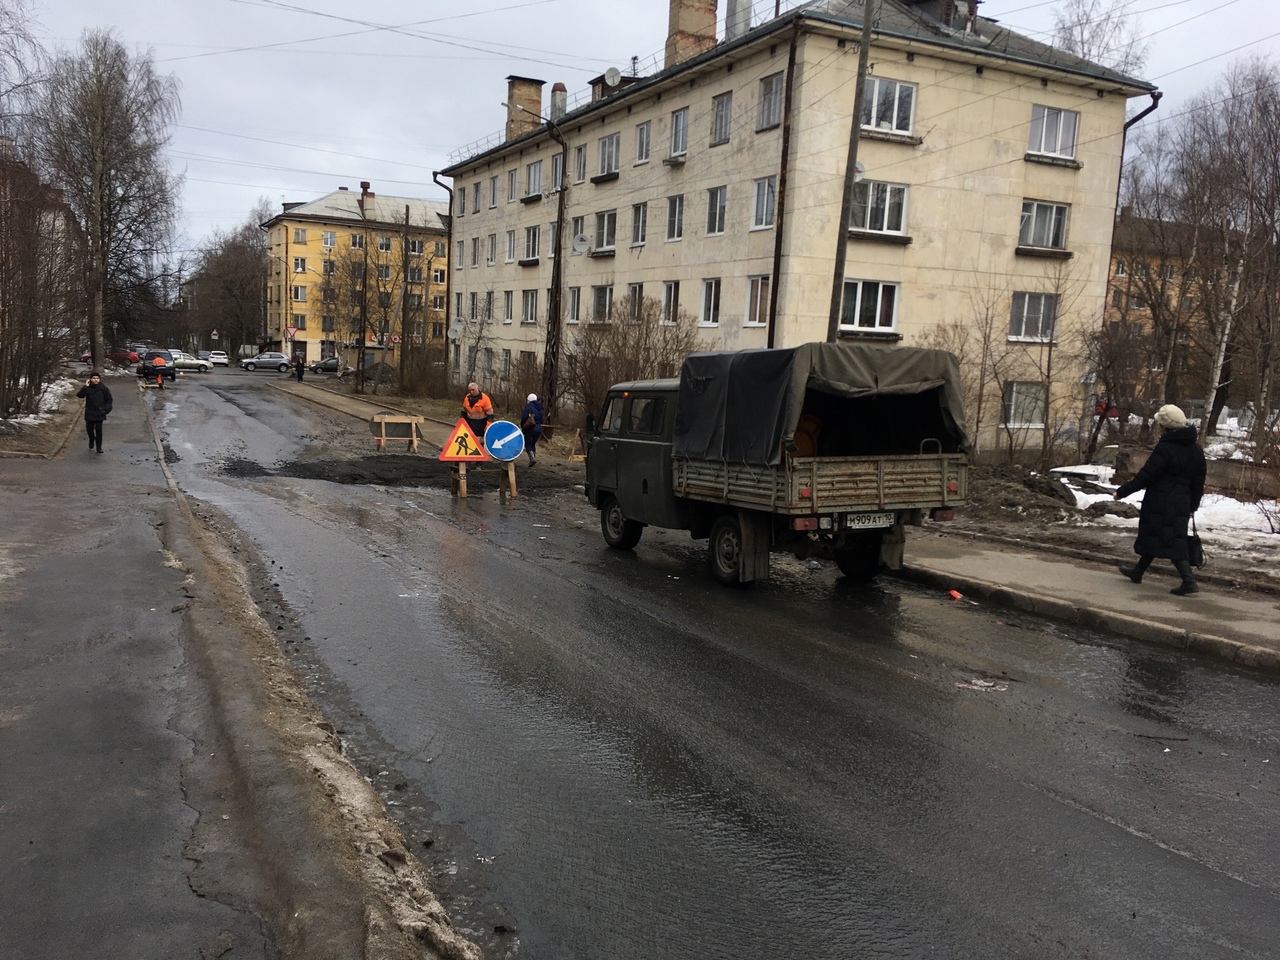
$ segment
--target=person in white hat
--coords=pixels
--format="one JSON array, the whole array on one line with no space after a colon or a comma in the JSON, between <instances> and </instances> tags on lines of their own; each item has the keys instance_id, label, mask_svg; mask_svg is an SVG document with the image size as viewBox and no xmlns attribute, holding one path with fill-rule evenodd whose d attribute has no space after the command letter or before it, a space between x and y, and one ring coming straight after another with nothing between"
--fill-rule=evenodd
<instances>
[{"instance_id":1,"label":"person in white hat","mask_svg":"<svg viewBox=\"0 0 1280 960\"><path fill-rule=\"evenodd\" d=\"M537 462L536 451L536 445L542 434L544 418L544 412L536 394L530 393L527 398L527 402L521 413L521 427L525 442L525 451L528 457L529 466L533 466Z\"/></svg>"},{"instance_id":2,"label":"person in white hat","mask_svg":"<svg viewBox=\"0 0 1280 960\"><path fill-rule=\"evenodd\" d=\"M1158 409L1153 419L1162 429L1162 434L1147 461L1135 476L1116 490L1115 499L1122 499L1140 490L1145 490L1134 549L1140 558L1135 565L1119 565L1120 572L1136 583L1140 583L1146 570L1155 558L1170 559L1181 578L1181 584L1170 592L1179 596L1197 593L1199 588L1192 573L1187 533L1190 516L1198 509L1203 494L1206 471L1205 457L1197 442L1197 429L1187 423L1185 413L1177 405L1167 404Z\"/></svg>"}]
</instances>

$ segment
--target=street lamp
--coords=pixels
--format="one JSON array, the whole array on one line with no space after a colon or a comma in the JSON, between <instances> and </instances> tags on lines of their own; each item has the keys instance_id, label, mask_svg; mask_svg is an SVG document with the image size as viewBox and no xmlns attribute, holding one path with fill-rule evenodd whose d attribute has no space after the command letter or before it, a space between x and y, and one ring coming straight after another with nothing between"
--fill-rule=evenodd
<instances>
[{"instance_id":1,"label":"street lamp","mask_svg":"<svg viewBox=\"0 0 1280 960\"><path fill-rule=\"evenodd\" d=\"M558 198L554 260L548 308L548 325L544 361L542 393L547 422L553 422L558 404L558 371L562 318L562 268L565 213L568 188L567 166L569 158L567 144L555 122L517 104L510 104L518 111L532 115L547 125L550 135L561 147L560 183L557 184ZM511 107L506 103L501 103L503 107Z\"/></svg>"}]
</instances>

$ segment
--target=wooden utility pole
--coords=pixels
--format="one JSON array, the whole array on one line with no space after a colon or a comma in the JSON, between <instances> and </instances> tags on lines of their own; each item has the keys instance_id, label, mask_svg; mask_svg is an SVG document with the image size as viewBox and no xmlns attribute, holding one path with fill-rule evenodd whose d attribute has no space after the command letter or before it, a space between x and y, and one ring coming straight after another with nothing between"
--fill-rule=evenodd
<instances>
[{"instance_id":1,"label":"wooden utility pole","mask_svg":"<svg viewBox=\"0 0 1280 960\"><path fill-rule=\"evenodd\" d=\"M874 0L863 0L863 20L859 54L855 96L845 173L843 195L837 233L837 239L828 325L827 342L835 342L838 336L847 256L849 222L851 215L860 140L861 119L865 101L865 82L867 77L873 17Z\"/></svg>"},{"instance_id":2,"label":"wooden utility pole","mask_svg":"<svg viewBox=\"0 0 1280 960\"><path fill-rule=\"evenodd\" d=\"M410 207L406 203L404 215L404 225L402 239L402 267L401 324L401 340L399 346L399 379L401 391L405 388L406 358L409 345L408 308L409 299L408 294L408 287L409 255L408 251L409 239Z\"/></svg>"}]
</instances>

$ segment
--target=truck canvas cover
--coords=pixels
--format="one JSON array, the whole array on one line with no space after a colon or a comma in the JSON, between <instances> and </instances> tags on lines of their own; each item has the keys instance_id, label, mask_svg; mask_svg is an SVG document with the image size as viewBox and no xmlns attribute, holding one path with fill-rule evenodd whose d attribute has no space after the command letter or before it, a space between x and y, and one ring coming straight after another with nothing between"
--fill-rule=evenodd
<instances>
[{"instance_id":1,"label":"truck canvas cover","mask_svg":"<svg viewBox=\"0 0 1280 960\"><path fill-rule=\"evenodd\" d=\"M866 456L919 453L922 438L937 439L943 453L964 452L966 444L958 362L952 354L939 350L850 343L811 343L792 348L690 354L681 369L673 447L675 457L767 466L781 465L785 453L797 450L796 435L803 416L808 429L821 431L815 455Z\"/></svg>"}]
</instances>

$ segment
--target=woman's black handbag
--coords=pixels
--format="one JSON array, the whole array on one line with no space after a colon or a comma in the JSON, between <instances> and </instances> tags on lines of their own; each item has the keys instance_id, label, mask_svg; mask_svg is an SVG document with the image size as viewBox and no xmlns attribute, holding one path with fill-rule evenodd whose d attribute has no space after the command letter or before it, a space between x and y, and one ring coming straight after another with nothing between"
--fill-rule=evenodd
<instances>
[{"instance_id":1,"label":"woman's black handbag","mask_svg":"<svg viewBox=\"0 0 1280 960\"><path fill-rule=\"evenodd\" d=\"M1202 541L1197 532L1194 515L1191 517L1192 532L1188 536L1188 549L1190 566L1201 568L1205 566L1205 556Z\"/></svg>"}]
</instances>

